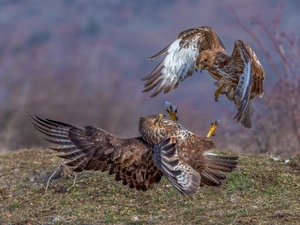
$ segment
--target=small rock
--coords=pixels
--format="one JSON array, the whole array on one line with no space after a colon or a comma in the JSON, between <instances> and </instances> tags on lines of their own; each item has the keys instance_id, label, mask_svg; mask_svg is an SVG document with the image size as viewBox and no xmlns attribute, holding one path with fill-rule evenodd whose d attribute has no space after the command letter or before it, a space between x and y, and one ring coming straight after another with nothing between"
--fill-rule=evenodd
<instances>
[{"instance_id":1,"label":"small rock","mask_svg":"<svg viewBox=\"0 0 300 225\"><path fill-rule=\"evenodd\" d=\"M138 221L140 219L136 216L133 216L132 219L134 221Z\"/></svg>"},{"instance_id":2,"label":"small rock","mask_svg":"<svg viewBox=\"0 0 300 225\"><path fill-rule=\"evenodd\" d=\"M273 161L280 161L281 159L279 156L277 157L273 157Z\"/></svg>"}]
</instances>

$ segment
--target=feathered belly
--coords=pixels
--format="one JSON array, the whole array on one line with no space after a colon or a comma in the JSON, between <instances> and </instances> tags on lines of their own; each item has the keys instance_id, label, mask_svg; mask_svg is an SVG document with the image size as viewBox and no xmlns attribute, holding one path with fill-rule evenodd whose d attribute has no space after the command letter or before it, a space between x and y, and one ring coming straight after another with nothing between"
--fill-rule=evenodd
<instances>
[{"instance_id":1,"label":"feathered belly","mask_svg":"<svg viewBox=\"0 0 300 225\"><path fill-rule=\"evenodd\" d=\"M213 83L219 88L221 87L220 92L226 94L228 100L233 101L235 90L238 83L238 78L237 76L233 76L220 70L216 70L212 71L208 71L211 76L217 81Z\"/></svg>"},{"instance_id":2,"label":"feathered belly","mask_svg":"<svg viewBox=\"0 0 300 225\"><path fill-rule=\"evenodd\" d=\"M239 76L234 74L235 73L230 73L223 71L225 70L218 69L216 70L210 70L208 71L211 76L216 80L221 82L227 85L236 86L237 86L239 80Z\"/></svg>"}]
</instances>

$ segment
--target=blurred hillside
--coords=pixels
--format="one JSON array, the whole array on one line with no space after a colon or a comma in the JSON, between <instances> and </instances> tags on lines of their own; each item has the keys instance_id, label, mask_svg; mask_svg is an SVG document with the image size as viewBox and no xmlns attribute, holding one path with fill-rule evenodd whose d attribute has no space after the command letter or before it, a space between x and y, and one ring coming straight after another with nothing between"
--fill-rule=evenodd
<instances>
[{"instance_id":1,"label":"blurred hillside","mask_svg":"<svg viewBox=\"0 0 300 225\"><path fill-rule=\"evenodd\" d=\"M253 20L259 20L267 26L272 26L272 22L276 16L276 2L271 0L261 1L257 0L195 1L123 1L119 0L105 1L91 0L87 3L81 0L26 1L12 0L0 2L0 126L0 152L33 146L46 144L27 119L27 113L79 125L95 125L121 137L125 137L138 135L137 127L138 117L148 114L164 112L164 101L168 100L179 107L179 120L184 126L200 135L204 135L211 121L221 118L221 123L215 139L217 148L249 153L260 152L270 152L275 154L292 155L299 147L293 121L284 110L289 110L281 105L271 105L266 104L275 92L285 95L283 89L273 89L279 81L274 74L274 70L256 42L238 25L229 7L232 7L245 26L257 35L272 57L278 69L283 69L280 58L270 40L260 27L253 25ZM204 25L212 26L219 35L230 54L235 39L242 39L249 43L256 53L265 69L267 79L264 100L254 100L253 130L247 130L232 120L236 112L232 104L223 97L216 103L213 96L215 89L212 78L205 72L199 74L195 73L193 77L188 79L177 89L166 95L160 95L155 98L149 98L149 93L142 93L143 83L140 79L148 74L158 64L159 60L147 61L146 58L156 53L172 41L181 30ZM280 26L286 34L299 34L300 2L288 0L282 4ZM268 116L271 109L276 111L276 117ZM282 115L286 116L285 126L282 125Z\"/></svg>"}]
</instances>

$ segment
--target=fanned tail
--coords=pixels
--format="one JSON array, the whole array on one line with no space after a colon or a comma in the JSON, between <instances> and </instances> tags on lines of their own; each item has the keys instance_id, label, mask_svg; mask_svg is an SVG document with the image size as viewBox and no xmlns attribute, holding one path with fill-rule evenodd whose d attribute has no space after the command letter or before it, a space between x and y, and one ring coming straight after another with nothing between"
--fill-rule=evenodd
<instances>
[{"instance_id":1,"label":"fanned tail","mask_svg":"<svg viewBox=\"0 0 300 225\"><path fill-rule=\"evenodd\" d=\"M221 156L209 154L210 155L205 155L206 159L207 159L208 165L200 174L201 174L201 185L218 186L222 184L221 180L226 179L226 176L221 172L230 172L237 167L238 161L237 163L238 157L239 156Z\"/></svg>"}]
</instances>

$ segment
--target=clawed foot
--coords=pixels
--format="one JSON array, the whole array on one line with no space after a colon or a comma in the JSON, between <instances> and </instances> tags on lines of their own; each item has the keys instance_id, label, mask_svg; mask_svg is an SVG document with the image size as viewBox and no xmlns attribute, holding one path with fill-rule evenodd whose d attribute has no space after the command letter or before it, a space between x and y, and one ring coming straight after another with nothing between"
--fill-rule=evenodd
<instances>
[{"instance_id":1,"label":"clawed foot","mask_svg":"<svg viewBox=\"0 0 300 225\"><path fill-rule=\"evenodd\" d=\"M215 136L215 131L217 128L220 121L221 120L218 120L216 121L212 123L211 122L210 128L206 136L206 138L210 138L210 136Z\"/></svg>"},{"instance_id":2,"label":"clawed foot","mask_svg":"<svg viewBox=\"0 0 300 225\"><path fill-rule=\"evenodd\" d=\"M178 119L177 114L176 116L178 108L178 107L173 106L170 102L165 101L166 107L167 109L166 110L169 114L172 121L177 121Z\"/></svg>"},{"instance_id":3,"label":"clawed foot","mask_svg":"<svg viewBox=\"0 0 300 225\"><path fill-rule=\"evenodd\" d=\"M218 98L219 94L225 94L225 92L221 91L222 89L225 85L224 84L222 85L216 90L214 94L215 100L217 102L218 102Z\"/></svg>"}]
</instances>

